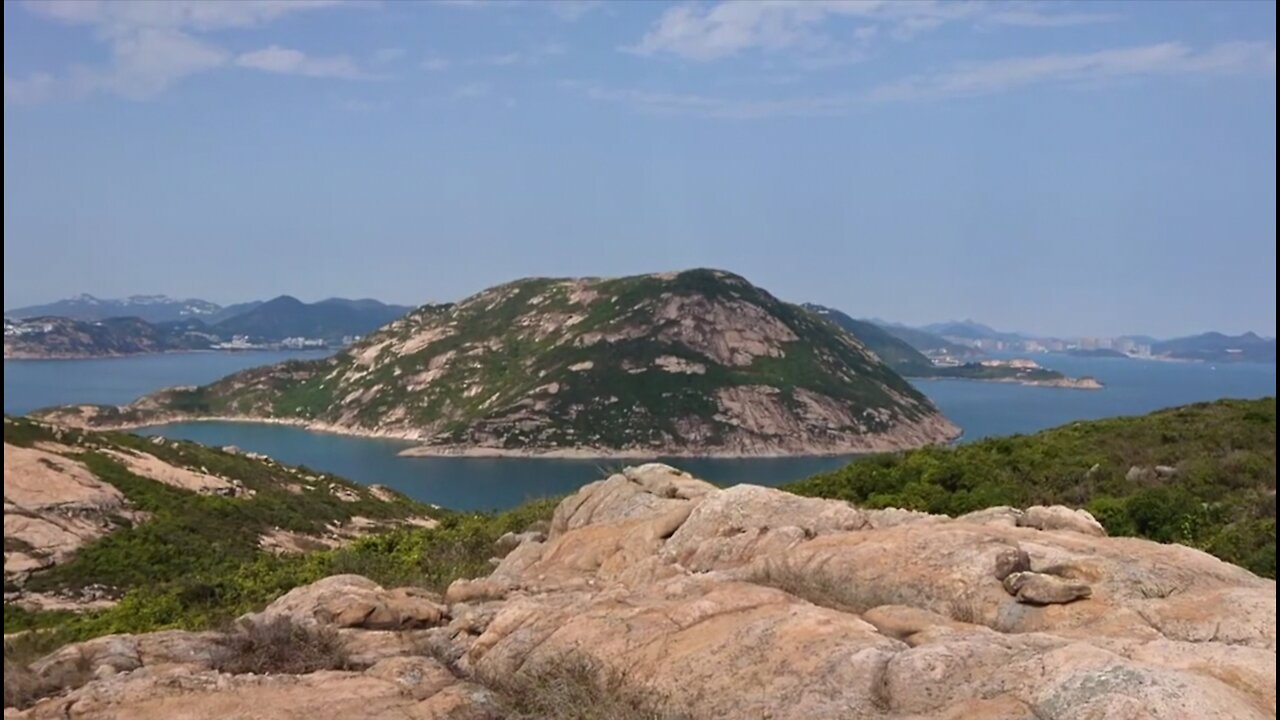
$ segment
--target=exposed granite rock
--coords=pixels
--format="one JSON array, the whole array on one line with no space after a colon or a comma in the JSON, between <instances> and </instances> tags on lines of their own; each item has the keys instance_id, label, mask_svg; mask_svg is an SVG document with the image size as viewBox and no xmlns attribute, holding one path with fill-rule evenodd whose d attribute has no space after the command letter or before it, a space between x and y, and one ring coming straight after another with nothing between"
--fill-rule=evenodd
<instances>
[{"instance_id":1,"label":"exposed granite rock","mask_svg":"<svg viewBox=\"0 0 1280 720\"><path fill-rule=\"evenodd\" d=\"M1088 720L1099 718L1275 719L1275 583L1186 547L1100 536L1087 517L1066 508L991 512L954 519L897 511L872 511L749 485L720 490L662 465L630 470L584 488L561 504L546 539L524 537L487 578L455 582L441 603L416 591L384 589L358 576L337 576L288 593L255 617L287 616L301 623L336 626L357 667L302 676L230 676L213 671L204 634L102 638L59 652L88 654L108 670L62 697L43 701L17 717L138 718L182 717L499 718L501 689L487 683L526 675L566 657L583 656L692 718L906 718Z\"/></svg>"}]
</instances>

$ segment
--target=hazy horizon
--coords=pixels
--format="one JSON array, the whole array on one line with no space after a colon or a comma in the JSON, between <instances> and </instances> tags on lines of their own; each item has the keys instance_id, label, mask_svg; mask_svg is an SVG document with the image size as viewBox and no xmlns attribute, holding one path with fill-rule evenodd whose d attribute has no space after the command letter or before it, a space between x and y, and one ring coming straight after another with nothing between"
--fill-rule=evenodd
<instances>
[{"instance_id":1,"label":"hazy horizon","mask_svg":"<svg viewBox=\"0 0 1280 720\"><path fill-rule=\"evenodd\" d=\"M489 286L528 276L621 275L715 266L741 274L781 298L914 325L967 317L1003 330L1062 336L1145 334L1168 338L1211 330L1275 336L1275 3L606 3L601 2L377 4L265 1L230 3L5 3L5 308L40 304L85 292L104 297L160 293L228 304L289 294L309 302L339 295L408 305L456 300Z\"/></svg>"}]
</instances>

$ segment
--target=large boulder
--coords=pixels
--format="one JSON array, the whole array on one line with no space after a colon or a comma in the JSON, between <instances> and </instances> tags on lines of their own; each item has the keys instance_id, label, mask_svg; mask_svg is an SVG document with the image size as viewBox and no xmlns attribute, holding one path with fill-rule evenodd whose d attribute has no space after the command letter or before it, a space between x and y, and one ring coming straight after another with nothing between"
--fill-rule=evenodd
<instances>
[{"instance_id":1,"label":"large boulder","mask_svg":"<svg viewBox=\"0 0 1280 720\"><path fill-rule=\"evenodd\" d=\"M795 497L778 490L747 486L721 490L665 466L649 465L591 484L561 503L549 532L510 539L511 550L488 577L456 581L441 600L413 589L386 589L361 576L337 576L291 591L247 622L283 617L310 628L336 628L351 669L296 676L229 675L216 672L217 640L189 633L103 638L68 648L44 661L49 668L88 660L92 673L19 717L322 717L497 718L508 716L512 694L564 693L589 703L586 681L655 717L795 719L1067 720L1176 718L1275 719L1275 583L1190 548L1105 536L1088 515L1068 508L995 509L954 519L902 511L867 511L842 502Z\"/></svg>"},{"instance_id":2,"label":"large boulder","mask_svg":"<svg viewBox=\"0 0 1280 720\"><path fill-rule=\"evenodd\" d=\"M375 630L412 629L437 626L447 617L447 610L435 594L414 588L385 589L364 577L355 575L337 575L290 591L262 611L246 618L249 622L259 622L276 617L284 617L303 625L313 624L328 625L340 628L359 628Z\"/></svg>"}]
</instances>

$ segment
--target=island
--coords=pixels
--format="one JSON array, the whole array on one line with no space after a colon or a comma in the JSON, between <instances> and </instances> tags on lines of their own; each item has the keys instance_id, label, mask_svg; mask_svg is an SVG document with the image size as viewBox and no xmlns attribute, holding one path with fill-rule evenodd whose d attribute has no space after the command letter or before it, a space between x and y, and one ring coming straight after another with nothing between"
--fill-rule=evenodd
<instances>
[{"instance_id":1,"label":"island","mask_svg":"<svg viewBox=\"0 0 1280 720\"><path fill-rule=\"evenodd\" d=\"M931 356L918 349L891 328L885 328L868 321L854 319L841 311L815 304L805 304L803 308L850 334L860 343L905 377L927 379L958 379L995 382L1006 382L1041 387L1094 390L1103 388L1103 384L1094 377L1070 377L1058 371L1043 367L1033 360L1023 358L964 361L944 349ZM927 341L933 346L943 347L934 341ZM917 331L918 336L929 335L921 331Z\"/></svg>"},{"instance_id":2,"label":"island","mask_svg":"<svg viewBox=\"0 0 1280 720\"><path fill-rule=\"evenodd\" d=\"M253 368L204 386L165 390L125 406L58 408L38 414L45 419L95 428L118 428L182 420L225 419L296 424L319 430L417 440L416 454L609 457L818 455L904 449L952 441L960 432L924 394L850 334L734 274L712 268L614 278L528 278L493 287L457 303L423 306L355 343L333 357Z\"/></svg>"}]
</instances>

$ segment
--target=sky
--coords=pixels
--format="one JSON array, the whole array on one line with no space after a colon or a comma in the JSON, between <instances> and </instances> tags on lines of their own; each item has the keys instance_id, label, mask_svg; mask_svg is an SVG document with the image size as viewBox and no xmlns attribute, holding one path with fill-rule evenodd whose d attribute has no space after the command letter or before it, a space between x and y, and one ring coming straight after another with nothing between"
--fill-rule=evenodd
<instances>
[{"instance_id":1,"label":"sky","mask_svg":"<svg viewBox=\"0 0 1280 720\"><path fill-rule=\"evenodd\" d=\"M1172 336L1207 330L1276 334L1276 3L770 2L281 2L4 2L4 303L8 308L86 292L101 296L160 293L227 303L278 295L370 297L407 304L453 300L520 276L618 275L692 267L732 269L784 299L828 304L852 315L915 323L970 317L1003 329L1069 336L1135 333Z\"/></svg>"}]
</instances>

